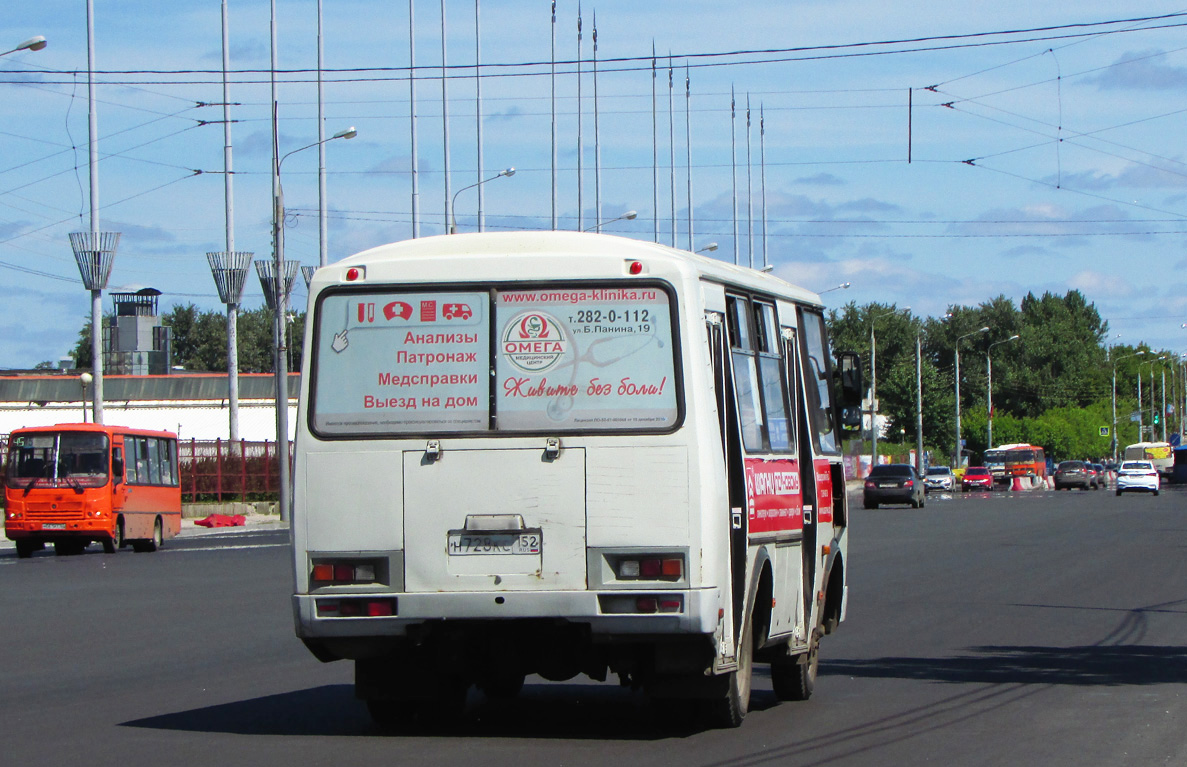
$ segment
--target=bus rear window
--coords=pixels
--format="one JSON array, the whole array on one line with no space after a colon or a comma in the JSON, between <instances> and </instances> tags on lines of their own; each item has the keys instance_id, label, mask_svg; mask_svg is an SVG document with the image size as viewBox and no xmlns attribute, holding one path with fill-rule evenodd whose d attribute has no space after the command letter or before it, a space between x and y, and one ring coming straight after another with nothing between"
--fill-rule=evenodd
<instances>
[{"instance_id":1,"label":"bus rear window","mask_svg":"<svg viewBox=\"0 0 1187 767\"><path fill-rule=\"evenodd\" d=\"M314 432L327 437L410 433L555 432L615 430L667 430L676 425L679 414L670 298L663 289L633 285L629 288L578 286L520 290L437 292L345 292L324 294L317 304L310 424Z\"/></svg>"}]
</instances>

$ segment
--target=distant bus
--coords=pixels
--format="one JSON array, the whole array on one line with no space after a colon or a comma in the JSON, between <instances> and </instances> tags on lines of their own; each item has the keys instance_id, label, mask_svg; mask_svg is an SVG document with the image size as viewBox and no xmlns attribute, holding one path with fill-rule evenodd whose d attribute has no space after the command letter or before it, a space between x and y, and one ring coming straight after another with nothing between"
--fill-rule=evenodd
<instances>
[{"instance_id":1,"label":"distant bus","mask_svg":"<svg viewBox=\"0 0 1187 767\"><path fill-rule=\"evenodd\" d=\"M994 449L986 450L983 455L983 464L990 472L993 478L994 483L1005 482L1005 449Z\"/></svg>"},{"instance_id":2,"label":"distant bus","mask_svg":"<svg viewBox=\"0 0 1187 767\"><path fill-rule=\"evenodd\" d=\"M1045 452L1043 448L1025 443L1003 445L984 452L983 457L984 466L989 469L996 483L1004 483L1016 476L1021 477L1030 476L1044 478L1047 472Z\"/></svg>"},{"instance_id":3,"label":"distant bus","mask_svg":"<svg viewBox=\"0 0 1187 767\"><path fill-rule=\"evenodd\" d=\"M1125 449L1123 456L1124 460L1148 460L1152 462L1155 468L1164 479L1168 479L1172 476L1174 469L1174 458L1171 445L1166 442L1141 442L1128 445Z\"/></svg>"},{"instance_id":4,"label":"distant bus","mask_svg":"<svg viewBox=\"0 0 1187 767\"><path fill-rule=\"evenodd\" d=\"M141 430L101 424L75 423L15 430L9 438L5 484L5 534L15 542L19 558L27 558L51 542L57 554L80 554L90 543L99 542L108 554L130 544L136 552L153 552L180 531L181 504L176 435L170 432Z\"/></svg>"},{"instance_id":5,"label":"distant bus","mask_svg":"<svg viewBox=\"0 0 1187 767\"><path fill-rule=\"evenodd\" d=\"M1035 477L1042 479L1046 477L1047 466L1045 453L1043 447L1027 444L1005 446L1005 473L1008 478L1021 477Z\"/></svg>"}]
</instances>

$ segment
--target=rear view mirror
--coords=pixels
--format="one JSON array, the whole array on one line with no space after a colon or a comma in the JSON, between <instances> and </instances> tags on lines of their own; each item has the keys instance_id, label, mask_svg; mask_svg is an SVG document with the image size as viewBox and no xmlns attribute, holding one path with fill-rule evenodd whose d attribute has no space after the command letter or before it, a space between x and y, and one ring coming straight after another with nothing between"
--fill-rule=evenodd
<instances>
[{"instance_id":1,"label":"rear view mirror","mask_svg":"<svg viewBox=\"0 0 1187 767\"><path fill-rule=\"evenodd\" d=\"M864 392L860 356L854 352L839 352L837 356L839 385L838 390L838 404L843 408L855 407L860 405ZM842 415L842 420L845 424L848 420ZM858 426L860 426L860 410L858 416Z\"/></svg>"},{"instance_id":2,"label":"rear view mirror","mask_svg":"<svg viewBox=\"0 0 1187 767\"><path fill-rule=\"evenodd\" d=\"M124 462L121 448L115 448L113 452L112 461L113 487L119 484L123 481L124 473Z\"/></svg>"}]
</instances>

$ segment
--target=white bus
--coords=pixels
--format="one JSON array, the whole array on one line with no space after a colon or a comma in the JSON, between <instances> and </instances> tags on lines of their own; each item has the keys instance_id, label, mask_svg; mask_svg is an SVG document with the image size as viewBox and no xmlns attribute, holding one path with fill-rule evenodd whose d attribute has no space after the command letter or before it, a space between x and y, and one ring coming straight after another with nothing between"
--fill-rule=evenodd
<instances>
[{"instance_id":1,"label":"white bus","mask_svg":"<svg viewBox=\"0 0 1187 767\"><path fill-rule=\"evenodd\" d=\"M1173 447L1167 442L1141 442L1129 445L1125 448L1122 456L1124 460L1149 460L1165 482L1173 476L1174 465Z\"/></svg>"},{"instance_id":2,"label":"white bus","mask_svg":"<svg viewBox=\"0 0 1187 767\"><path fill-rule=\"evenodd\" d=\"M353 659L356 691L378 724L400 727L425 711L457 711L471 685L494 697L516 695L529 673L559 681L583 674L601 681L609 672L658 700L693 699L710 725L737 726L747 711L753 662L768 663L780 699L806 699L814 690L818 642L846 617L848 520L839 431L860 424L861 375L856 355L845 353L835 373L818 296L772 276L663 246L605 235L549 232L442 236L380 246L318 270L312 279L294 463L293 547L296 632L319 660Z\"/></svg>"}]
</instances>

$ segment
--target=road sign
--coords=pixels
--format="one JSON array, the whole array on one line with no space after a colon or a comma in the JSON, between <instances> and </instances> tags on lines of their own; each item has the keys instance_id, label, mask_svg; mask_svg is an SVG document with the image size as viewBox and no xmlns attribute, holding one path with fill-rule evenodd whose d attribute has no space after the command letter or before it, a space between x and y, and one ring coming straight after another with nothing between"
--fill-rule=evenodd
<instances>
[{"instance_id":1,"label":"road sign","mask_svg":"<svg viewBox=\"0 0 1187 767\"><path fill-rule=\"evenodd\" d=\"M1104 437L1109 436L1110 432L1110 427L1106 426L1101 426L1103 427L1099 427L1099 436Z\"/></svg>"},{"instance_id":2,"label":"road sign","mask_svg":"<svg viewBox=\"0 0 1187 767\"><path fill-rule=\"evenodd\" d=\"M1141 418L1140 412L1134 411L1130 413L1129 420L1132 422L1139 422Z\"/></svg>"}]
</instances>

